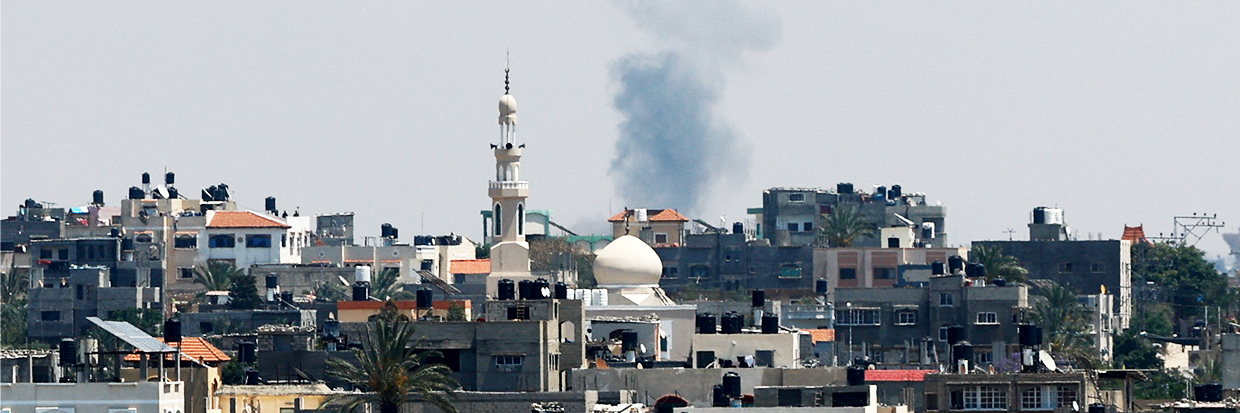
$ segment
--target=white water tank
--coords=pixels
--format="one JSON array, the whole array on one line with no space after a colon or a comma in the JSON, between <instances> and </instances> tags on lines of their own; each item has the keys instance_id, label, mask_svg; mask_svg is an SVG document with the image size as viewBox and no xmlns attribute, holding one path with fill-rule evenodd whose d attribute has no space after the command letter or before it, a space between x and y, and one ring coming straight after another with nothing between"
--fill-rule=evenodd
<instances>
[{"instance_id":1,"label":"white water tank","mask_svg":"<svg viewBox=\"0 0 1240 413\"><path fill-rule=\"evenodd\" d=\"M355 269L355 282L371 282L371 266L356 266Z\"/></svg>"}]
</instances>

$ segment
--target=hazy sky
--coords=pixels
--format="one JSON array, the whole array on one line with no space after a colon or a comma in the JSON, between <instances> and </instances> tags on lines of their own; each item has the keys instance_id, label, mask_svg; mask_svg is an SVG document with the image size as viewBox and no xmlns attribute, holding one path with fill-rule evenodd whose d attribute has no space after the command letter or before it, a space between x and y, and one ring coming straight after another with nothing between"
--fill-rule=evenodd
<instances>
[{"instance_id":1,"label":"hazy sky","mask_svg":"<svg viewBox=\"0 0 1240 413\"><path fill-rule=\"evenodd\" d=\"M67 206L89 203L91 191L102 188L114 206L145 172L175 171L183 194L224 181L244 206L261 210L264 197L277 196L280 208L311 214L354 211L361 235L377 235L380 223L391 222L407 238L416 233L479 235L495 160L487 145L498 139L497 100L502 93L505 53L511 52L512 92L519 102L518 141L527 143L522 174L531 184L530 208L553 210L553 220L582 232L602 232L607 217L625 207L680 207L709 222L746 220L745 208L761 206L761 190L774 186L829 187L844 181L863 187L897 184L948 207L948 238L953 245L979 239L1026 238L1030 210L1039 205L1060 206L1078 234L1117 238L1124 224L1145 224L1147 235L1170 231L1174 214L1217 213L1232 233L1240 226L1240 2L1009 3L803 2L638 4L595 2L5 2L1 5L2 212L9 216L26 197ZM1214 255L1227 253L1221 238L1215 233L1199 244Z\"/></svg>"}]
</instances>

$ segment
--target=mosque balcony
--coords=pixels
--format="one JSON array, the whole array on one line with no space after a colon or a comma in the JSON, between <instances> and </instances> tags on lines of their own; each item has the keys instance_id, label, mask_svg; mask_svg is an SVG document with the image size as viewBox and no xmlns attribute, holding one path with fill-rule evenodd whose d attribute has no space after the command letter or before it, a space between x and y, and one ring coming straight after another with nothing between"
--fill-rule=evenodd
<instances>
[{"instance_id":1,"label":"mosque balcony","mask_svg":"<svg viewBox=\"0 0 1240 413\"><path fill-rule=\"evenodd\" d=\"M529 185L528 181L489 181L489 193L491 197L523 197L528 196L529 189Z\"/></svg>"}]
</instances>

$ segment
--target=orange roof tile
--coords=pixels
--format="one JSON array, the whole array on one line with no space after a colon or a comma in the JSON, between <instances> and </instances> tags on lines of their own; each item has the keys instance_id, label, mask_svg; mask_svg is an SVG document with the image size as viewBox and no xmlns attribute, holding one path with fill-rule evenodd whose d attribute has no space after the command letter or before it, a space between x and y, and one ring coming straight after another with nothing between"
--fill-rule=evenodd
<instances>
[{"instance_id":1,"label":"orange roof tile","mask_svg":"<svg viewBox=\"0 0 1240 413\"><path fill-rule=\"evenodd\" d=\"M455 274L491 274L491 264L489 259L476 259L474 260L454 260L450 261L450 273Z\"/></svg>"},{"instance_id":2,"label":"orange roof tile","mask_svg":"<svg viewBox=\"0 0 1240 413\"><path fill-rule=\"evenodd\" d=\"M173 347L180 347L183 359L189 359L196 360L203 363L212 362L226 362L231 360L231 357L202 338L200 337L183 337L181 343L172 343ZM137 362L141 360L140 354L135 353L126 355L124 359L127 362ZM170 360L174 356L170 354L165 356L165 360ZM162 337L156 337L160 342L164 341Z\"/></svg>"},{"instance_id":3,"label":"orange roof tile","mask_svg":"<svg viewBox=\"0 0 1240 413\"><path fill-rule=\"evenodd\" d=\"M1121 239L1129 241L1134 244L1146 242L1146 238L1143 229L1143 225L1133 227L1125 226Z\"/></svg>"},{"instance_id":4,"label":"orange roof tile","mask_svg":"<svg viewBox=\"0 0 1240 413\"><path fill-rule=\"evenodd\" d=\"M265 217L253 212L247 211L219 211L214 213L210 221L207 225L208 228L290 228L291 226L271 218Z\"/></svg>"},{"instance_id":5,"label":"orange roof tile","mask_svg":"<svg viewBox=\"0 0 1240 413\"><path fill-rule=\"evenodd\" d=\"M938 370L865 370L865 380L868 382L919 382L924 381L924 378L927 373L938 372Z\"/></svg>"},{"instance_id":6,"label":"orange roof tile","mask_svg":"<svg viewBox=\"0 0 1240 413\"><path fill-rule=\"evenodd\" d=\"M648 222L689 222L688 218L673 209L647 209L648 217ZM628 214L632 213L633 210L626 210L615 215L608 220L610 222L623 222Z\"/></svg>"},{"instance_id":7,"label":"orange roof tile","mask_svg":"<svg viewBox=\"0 0 1240 413\"><path fill-rule=\"evenodd\" d=\"M835 329L806 329L802 331L808 331L811 335L813 343L824 342L831 342L835 341Z\"/></svg>"}]
</instances>

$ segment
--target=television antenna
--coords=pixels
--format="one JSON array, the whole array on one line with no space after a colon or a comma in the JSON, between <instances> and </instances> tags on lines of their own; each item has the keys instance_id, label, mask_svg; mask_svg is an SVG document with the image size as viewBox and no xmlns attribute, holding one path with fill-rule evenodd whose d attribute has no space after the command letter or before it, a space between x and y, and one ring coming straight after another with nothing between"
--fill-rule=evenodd
<instances>
[{"instance_id":1,"label":"television antenna","mask_svg":"<svg viewBox=\"0 0 1240 413\"><path fill-rule=\"evenodd\" d=\"M1009 241L1012 241L1013 239L1013 235L1016 231L1012 228L1008 228L1004 231L1003 232L1008 234L1009 236Z\"/></svg>"}]
</instances>

